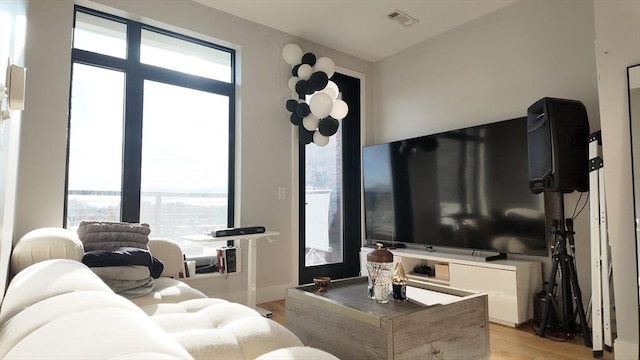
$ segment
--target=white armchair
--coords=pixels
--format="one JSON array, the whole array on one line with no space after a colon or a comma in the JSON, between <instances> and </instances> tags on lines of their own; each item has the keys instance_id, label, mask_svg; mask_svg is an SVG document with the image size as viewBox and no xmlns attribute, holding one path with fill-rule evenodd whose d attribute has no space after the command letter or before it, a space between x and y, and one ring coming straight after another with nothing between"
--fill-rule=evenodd
<instances>
[{"instance_id":1,"label":"white armchair","mask_svg":"<svg viewBox=\"0 0 640 360\"><path fill-rule=\"evenodd\" d=\"M161 275L162 277L179 278L179 274L184 272L183 254L181 249L175 241L165 238L158 238L150 237L148 245L150 251L153 256L162 261L164 265L164 269Z\"/></svg>"},{"instance_id":2,"label":"white armchair","mask_svg":"<svg viewBox=\"0 0 640 360\"><path fill-rule=\"evenodd\" d=\"M178 303L187 300L208 298L205 294L191 287L179 279L179 273L184 271L184 266L183 255L181 249L173 240L164 238L150 238L148 246L152 255L164 263L164 269L160 277L154 280L154 290L143 296L130 299L134 303L139 306L144 306L162 303Z\"/></svg>"}]
</instances>

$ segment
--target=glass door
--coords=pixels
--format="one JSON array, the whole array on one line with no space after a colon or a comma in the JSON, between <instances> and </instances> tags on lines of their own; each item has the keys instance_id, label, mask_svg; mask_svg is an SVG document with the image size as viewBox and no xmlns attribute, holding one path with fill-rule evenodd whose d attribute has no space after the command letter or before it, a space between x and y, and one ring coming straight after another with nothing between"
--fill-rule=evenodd
<instances>
[{"instance_id":1,"label":"glass door","mask_svg":"<svg viewBox=\"0 0 640 360\"><path fill-rule=\"evenodd\" d=\"M328 145L320 147L312 143L308 145L300 144L299 170L300 194L300 224L299 283L311 283L314 276L329 276L335 279L357 276L359 272L359 259L358 254L361 242L360 203L360 79L337 73L330 79L335 82L341 91L340 97L349 105L349 113L340 123L339 131L331 137Z\"/></svg>"}]
</instances>

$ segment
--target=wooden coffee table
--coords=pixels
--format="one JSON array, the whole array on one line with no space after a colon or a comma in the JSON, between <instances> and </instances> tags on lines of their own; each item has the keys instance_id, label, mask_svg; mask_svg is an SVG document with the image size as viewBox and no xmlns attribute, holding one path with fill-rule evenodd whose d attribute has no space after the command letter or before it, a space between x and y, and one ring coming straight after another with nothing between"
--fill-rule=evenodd
<instances>
[{"instance_id":1,"label":"wooden coffee table","mask_svg":"<svg viewBox=\"0 0 640 360\"><path fill-rule=\"evenodd\" d=\"M342 359L422 359L489 359L488 302L487 295L415 281L409 283L408 294L410 301L389 300L388 304L379 304L367 297L367 277L359 277L331 282L325 293L318 293L315 284L288 289L285 300L286 326L299 337L304 344L327 351ZM424 298L430 306L413 299Z\"/></svg>"}]
</instances>

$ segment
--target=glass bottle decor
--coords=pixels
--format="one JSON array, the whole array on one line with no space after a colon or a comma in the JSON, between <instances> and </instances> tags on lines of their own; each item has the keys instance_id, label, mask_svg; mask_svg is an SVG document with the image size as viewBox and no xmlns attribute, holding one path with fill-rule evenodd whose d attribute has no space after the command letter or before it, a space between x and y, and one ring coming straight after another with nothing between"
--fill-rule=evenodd
<instances>
[{"instance_id":1,"label":"glass bottle decor","mask_svg":"<svg viewBox=\"0 0 640 360\"><path fill-rule=\"evenodd\" d=\"M394 273L392 278L393 298L396 300L407 300L406 291L406 286L408 279L405 273L402 263L400 261L395 264Z\"/></svg>"},{"instance_id":2,"label":"glass bottle decor","mask_svg":"<svg viewBox=\"0 0 640 360\"><path fill-rule=\"evenodd\" d=\"M369 290L368 294L369 298L374 299L379 303L388 303L388 296L390 292L393 261L393 254L389 251L383 248L381 243L376 244L378 248L367 255L367 268L369 275Z\"/></svg>"}]
</instances>

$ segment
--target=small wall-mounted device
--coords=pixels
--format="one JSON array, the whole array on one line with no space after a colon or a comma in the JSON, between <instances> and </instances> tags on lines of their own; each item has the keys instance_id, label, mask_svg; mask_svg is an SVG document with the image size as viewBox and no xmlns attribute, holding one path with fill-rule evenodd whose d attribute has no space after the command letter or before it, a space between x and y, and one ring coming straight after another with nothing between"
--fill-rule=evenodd
<instances>
[{"instance_id":1,"label":"small wall-mounted device","mask_svg":"<svg viewBox=\"0 0 640 360\"><path fill-rule=\"evenodd\" d=\"M11 64L7 70L7 84L8 106L10 110L24 110L25 89L26 77L26 68Z\"/></svg>"},{"instance_id":2,"label":"small wall-mounted device","mask_svg":"<svg viewBox=\"0 0 640 360\"><path fill-rule=\"evenodd\" d=\"M11 64L11 59L9 59L6 74L6 86L0 83L0 120L4 121L10 118L11 114L11 110L24 110L26 75L26 68Z\"/></svg>"},{"instance_id":3,"label":"small wall-mounted device","mask_svg":"<svg viewBox=\"0 0 640 360\"><path fill-rule=\"evenodd\" d=\"M217 255L218 269L219 273L235 273L238 271L237 267L238 263L237 258L237 247L224 247L217 250Z\"/></svg>"}]
</instances>

